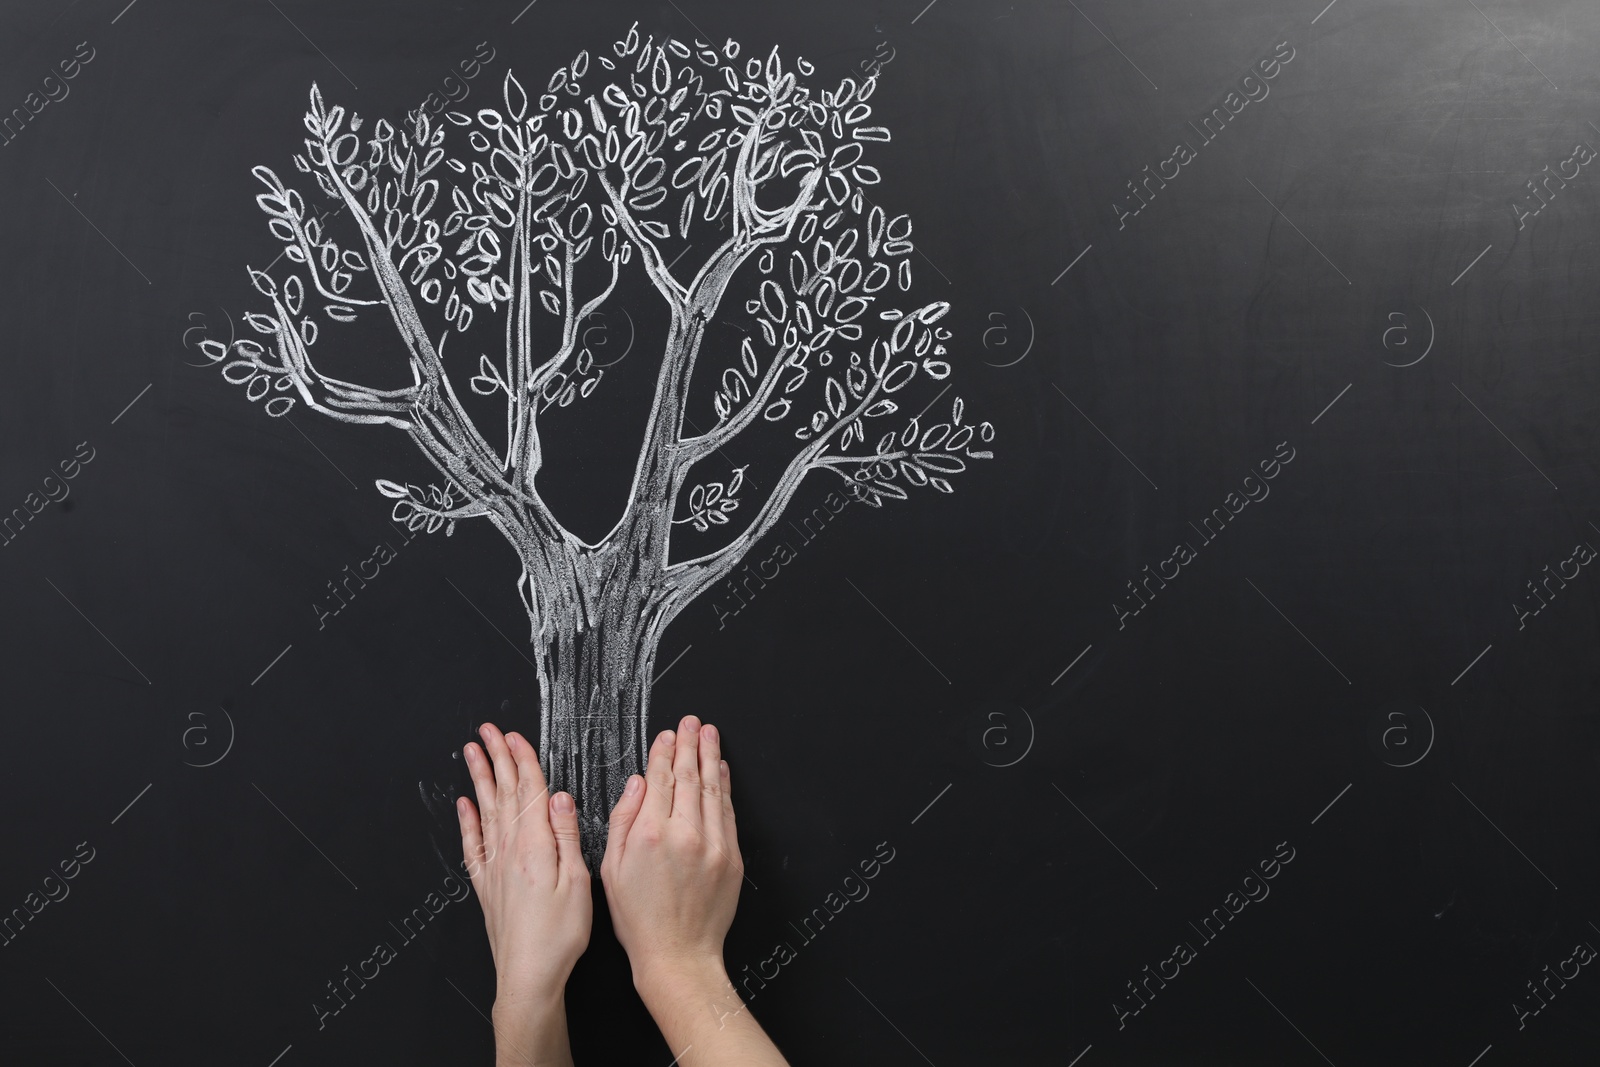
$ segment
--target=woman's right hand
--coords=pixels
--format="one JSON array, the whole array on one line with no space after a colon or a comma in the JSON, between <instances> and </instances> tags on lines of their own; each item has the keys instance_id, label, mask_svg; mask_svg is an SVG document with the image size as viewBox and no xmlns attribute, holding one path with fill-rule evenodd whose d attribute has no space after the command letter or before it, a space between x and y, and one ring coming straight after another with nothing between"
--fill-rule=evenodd
<instances>
[{"instance_id":1,"label":"woman's right hand","mask_svg":"<svg viewBox=\"0 0 1600 1067\"><path fill-rule=\"evenodd\" d=\"M601 874L617 937L629 956L636 987L646 999L663 984L716 979L726 982L721 948L736 909L743 873L729 788L730 774L715 726L702 726L695 716L684 716L677 731L663 731L652 744L644 777L632 776L613 812Z\"/></svg>"}]
</instances>

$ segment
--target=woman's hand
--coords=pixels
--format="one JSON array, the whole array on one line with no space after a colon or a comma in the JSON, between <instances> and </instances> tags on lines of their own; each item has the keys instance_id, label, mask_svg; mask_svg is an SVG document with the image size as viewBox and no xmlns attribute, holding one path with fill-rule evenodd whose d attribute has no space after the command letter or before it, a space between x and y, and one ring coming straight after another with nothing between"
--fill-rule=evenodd
<instances>
[{"instance_id":1,"label":"woman's hand","mask_svg":"<svg viewBox=\"0 0 1600 1067\"><path fill-rule=\"evenodd\" d=\"M611 816L608 846L600 871L618 939L627 951L640 994L655 984L721 973L723 942L734 916L743 873L729 788L729 768L721 758L718 731L687 715L676 732L664 731L653 744L647 764L648 779L632 776Z\"/></svg>"},{"instance_id":2,"label":"woman's hand","mask_svg":"<svg viewBox=\"0 0 1600 1067\"><path fill-rule=\"evenodd\" d=\"M551 797L532 745L518 733L504 735L491 723L480 728L483 747L471 742L463 748L478 804L462 796L457 802L465 864L481 904L497 974L497 991L493 1012L499 1065L570 1064L563 991L574 965L588 944L592 920L590 881L581 851L574 799L564 791Z\"/></svg>"},{"instance_id":3,"label":"woman's hand","mask_svg":"<svg viewBox=\"0 0 1600 1067\"><path fill-rule=\"evenodd\" d=\"M786 1067L786 1062L754 1019L726 975L722 946L734 915L745 869L736 836L727 761L722 760L717 730L688 715L675 733L669 730L657 737L649 755L646 778L632 776L613 812L601 875L618 940L629 954L636 989L683 1067Z\"/></svg>"}]
</instances>

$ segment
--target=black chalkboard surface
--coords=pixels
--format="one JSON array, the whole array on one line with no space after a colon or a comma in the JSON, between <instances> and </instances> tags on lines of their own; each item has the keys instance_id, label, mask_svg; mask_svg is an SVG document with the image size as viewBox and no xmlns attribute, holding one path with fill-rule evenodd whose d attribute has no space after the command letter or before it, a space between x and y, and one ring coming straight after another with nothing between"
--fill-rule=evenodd
<instances>
[{"instance_id":1,"label":"black chalkboard surface","mask_svg":"<svg viewBox=\"0 0 1600 1067\"><path fill-rule=\"evenodd\" d=\"M0 1059L9 1064L490 1063L494 974L450 805L469 785L458 752L485 719L538 738L553 779L579 796L591 839L647 736L691 712L721 726L734 770L748 880L727 949L728 970L793 1063L1589 1065L1597 1054L1597 548L1600 538L1597 186L1600 9L1574 0L810 3L19 0L0 9L3 286L0 505L6 827L0 890ZM568 996L578 1063L669 1063L601 910Z\"/></svg>"}]
</instances>

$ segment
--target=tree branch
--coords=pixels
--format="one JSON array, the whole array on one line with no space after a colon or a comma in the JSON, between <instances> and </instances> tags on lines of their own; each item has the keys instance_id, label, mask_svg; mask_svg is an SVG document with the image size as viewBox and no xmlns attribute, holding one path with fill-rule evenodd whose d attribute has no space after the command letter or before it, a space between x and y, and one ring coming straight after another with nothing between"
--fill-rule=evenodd
<instances>
[{"instance_id":1,"label":"tree branch","mask_svg":"<svg viewBox=\"0 0 1600 1067\"><path fill-rule=\"evenodd\" d=\"M540 460L539 442L532 426L537 396L532 394L529 384L532 375L531 338L531 318L534 295L532 276L533 261L531 237L527 231L528 194L526 189L519 191L511 259L508 268L517 281L507 315L507 438L505 468L522 467L521 483L531 488Z\"/></svg>"},{"instance_id":2,"label":"tree branch","mask_svg":"<svg viewBox=\"0 0 1600 1067\"><path fill-rule=\"evenodd\" d=\"M822 455L836 434L858 421L883 388L879 378L853 410L804 447L790 462L750 526L722 548L704 556L669 566L665 574L671 591L671 615L675 614L734 568L777 522L797 491L806 474L823 465Z\"/></svg>"},{"instance_id":3,"label":"tree branch","mask_svg":"<svg viewBox=\"0 0 1600 1067\"><path fill-rule=\"evenodd\" d=\"M690 466L728 444L740 433L750 426L771 400L781 380L782 373L798 349L784 346L774 358L744 406L727 421L699 436L679 441L674 447L680 453L684 466Z\"/></svg>"},{"instance_id":4,"label":"tree branch","mask_svg":"<svg viewBox=\"0 0 1600 1067\"><path fill-rule=\"evenodd\" d=\"M596 172L597 179L605 192L624 232L632 243L640 250L642 263L653 284L673 308L682 308L688 301L688 291L671 276L659 251L652 240L642 232L622 198L622 191L613 187L602 169Z\"/></svg>"},{"instance_id":5,"label":"tree branch","mask_svg":"<svg viewBox=\"0 0 1600 1067\"><path fill-rule=\"evenodd\" d=\"M611 276L603 290L575 310L573 287L574 261L572 241L561 234L565 252L563 316L562 336L557 350L535 369L527 357L527 347L531 342L523 340L523 365L528 368L524 385L513 382L512 388L517 390L517 419L508 455L521 470L521 482L531 489L542 464L542 445L537 422L544 388L564 370L577 344L579 325L611 296L620 278L620 260L615 256L611 261ZM532 294L531 273L524 267L519 287L521 294L519 313L525 318L531 306ZM527 338L528 328L525 323L520 326L523 337Z\"/></svg>"},{"instance_id":6,"label":"tree branch","mask_svg":"<svg viewBox=\"0 0 1600 1067\"><path fill-rule=\"evenodd\" d=\"M690 467L711 450L700 448L682 450L680 434L687 407L689 387L706 323L714 316L737 269L755 250L765 244L786 239L805 210L822 176L820 167L808 172L794 201L771 217L783 220L781 225L767 226L753 234L739 234L740 209L735 206L735 233L711 256L696 277L682 305L674 305L674 321L661 371L629 502L618 527L637 520L642 511L655 511L655 520L667 529L669 536L661 538L659 566L668 567L671 516ZM753 137L747 136L731 181L736 195L754 205L754 184L747 173ZM759 117L751 126L759 131L763 120Z\"/></svg>"},{"instance_id":7,"label":"tree branch","mask_svg":"<svg viewBox=\"0 0 1600 1067\"><path fill-rule=\"evenodd\" d=\"M389 242L379 234L368 212L334 165L332 147L324 135L321 167L349 210L367 249L368 263L407 350L413 374L417 381L413 423L409 428L435 466L466 488L477 482L521 503L537 529L556 541L571 537L531 486L523 489L507 479L501 462L464 411L445 372L437 349L425 332L410 292L391 259Z\"/></svg>"},{"instance_id":8,"label":"tree branch","mask_svg":"<svg viewBox=\"0 0 1600 1067\"><path fill-rule=\"evenodd\" d=\"M882 462L891 462L913 457L917 454L908 449L882 454L860 455L840 455L820 458L815 462L814 467L831 469L840 474L848 480L853 480L849 474L843 474L841 468L853 464L865 466Z\"/></svg>"},{"instance_id":9,"label":"tree branch","mask_svg":"<svg viewBox=\"0 0 1600 1067\"><path fill-rule=\"evenodd\" d=\"M570 280L566 290L567 310L563 327L563 339L557 352L533 372L530 382L530 390L536 393L562 369L576 345L578 325L598 308L613 292L620 276L620 263L615 257L612 261L611 278L601 293L585 303L575 314L570 310L573 298ZM570 241L566 241L568 254L567 267L569 274L573 265Z\"/></svg>"},{"instance_id":10,"label":"tree branch","mask_svg":"<svg viewBox=\"0 0 1600 1067\"><path fill-rule=\"evenodd\" d=\"M298 246L305 259L305 264L308 274L317 293L329 301L340 304L355 306L376 306L383 303L382 299L375 300L359 299L346 295L330 291L323 281L317 260L317 250L312 247L300 219L292 217L291 224L295 231Z\"/></svg>"},{"instance_id":11,"label":"tree branch","mask_svg":"<svg viewBox=\"0 0 1600 1067\"><path fill-rule=\"evenodd\" d=\"M284 372L294 384L302 399L312 409L342 421L360 424L385 424L409 431L415 428L408 416L416 400L418 390L413 386L392 390L374 389L321 374L312 363L302 337L291 325L292 317L279 298L273 296L279 353Z\"/></svg>"}]
</instances>

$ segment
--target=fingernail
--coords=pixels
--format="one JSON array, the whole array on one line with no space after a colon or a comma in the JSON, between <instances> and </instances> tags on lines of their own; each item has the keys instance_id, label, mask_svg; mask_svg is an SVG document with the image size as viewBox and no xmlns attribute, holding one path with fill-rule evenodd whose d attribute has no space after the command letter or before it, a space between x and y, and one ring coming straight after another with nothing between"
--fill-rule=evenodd
<instances>
[{"instance_id":1,"label":"fingernail","mask_svg":"<svg viewBox=\"0 0 1600 1067\"><path fill-rule=\"evenodd\" d=\"M729 763L725 760L720 760L720 769L722 777L728 777L730 774Z\"/></svg>"},{"instance_id":2,"label":"fingernail","mask_svg":"<svg viewBox=\"0 0 1600 1067\"><path fill-rule=\"evenodd\" d=\"M673 730L666 730L658 737L658 741L663 744L669 746L673 745L675 741L675 735Z\"/></svg>"},{"instance_id":3,"label":"fingernail","mask_svg":"<svg viewBox=\"0 0 1600 1067\"><path fill-rule=\"evenodd\" d=\"M554 795L552 803L552 810L558 814L571 814L575 809L573 798L568 793L560 792Z\"/></svg>"},{"instance_id":4,"label":"fingernail","mask_svg":"<svg viewBox=\"0 0 1600 1067\"><path fill-rule=\"evenodd\" d=\"M702 733L711 743L716 743L719 739L718 732L714 726L708 724L702 727Z\"/></svg>"},{"instance_id":5,"label":"fingernail","mask_svg":"<svg viewBox=\"0 0 1600 1067\"><path fill-rule=\"evenodd\" d=\"M632 796L637 794L642 787L643 781L639 776L630 776L625 786L625 795Z\"/></svg>"}]
</instances>

